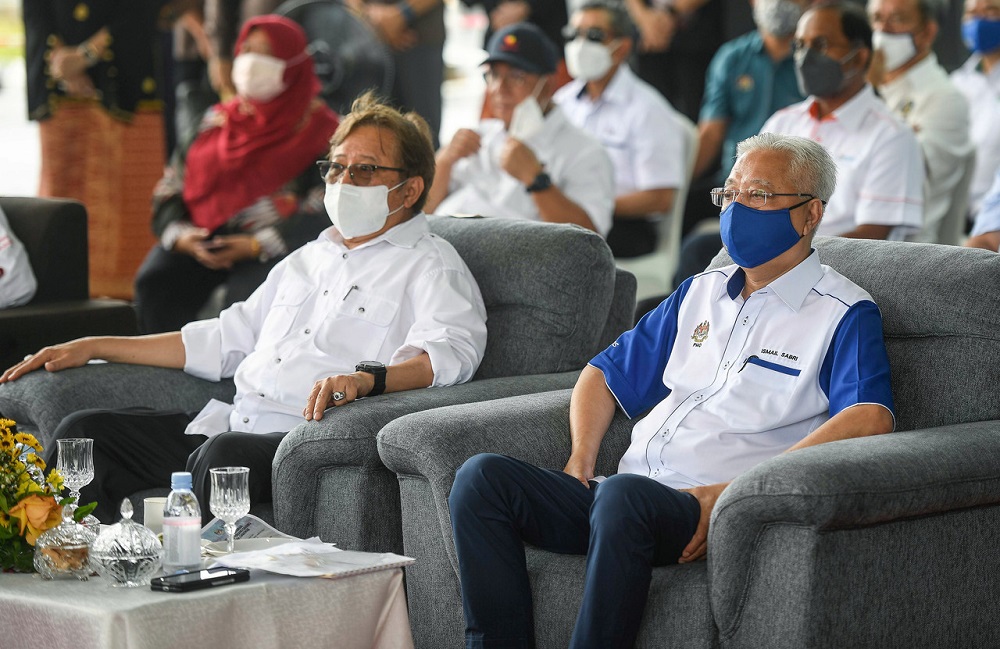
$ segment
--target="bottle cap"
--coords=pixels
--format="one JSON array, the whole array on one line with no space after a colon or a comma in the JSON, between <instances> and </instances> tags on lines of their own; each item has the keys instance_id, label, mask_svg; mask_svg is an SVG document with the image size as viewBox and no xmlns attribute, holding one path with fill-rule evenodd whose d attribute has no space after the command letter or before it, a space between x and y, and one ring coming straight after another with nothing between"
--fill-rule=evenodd
<instances>
[{"instance_id":1,"label":"bottle cap","mask_svg":"<svg viewBox=\"0 0 1000 649\"><path fill-rule=\"evenodd\" d=\"M184 489L191 490L193 485L192 478L192 474L189 472L173 472L171 475L171 489L177 490L178 489Z\"/></svg>"}]
</instances>

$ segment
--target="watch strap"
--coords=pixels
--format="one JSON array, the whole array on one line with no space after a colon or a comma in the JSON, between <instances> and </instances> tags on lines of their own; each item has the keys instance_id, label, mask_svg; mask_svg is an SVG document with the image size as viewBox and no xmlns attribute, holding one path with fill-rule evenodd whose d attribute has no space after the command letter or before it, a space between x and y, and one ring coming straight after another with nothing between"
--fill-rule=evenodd
<instances>
[{"instance_id":1,"label":"watch strap","mask_svg":"<svg viewBox=\"0 0 1000 649\"><path fill-rule=\"evenodd\" d=\"M533 182L525 190L530 193L546 190L552 186L552 182L550 176L545 171L541 171L535 178Z\"/></svg>"},{"instance_id":2,"label":"watch strap","mask_svg":"<svg viewBox=\"0 0 1000 649\"><path fill-rule=\"evenodd\" d=\"M386 385L386 368L383 363L368 361L364 361L356 365L355 371L368 373L373 375L374 379L374 384L372 389L366 396L371 397L378 396L384 393Z\"/></svg>"}]
</instances>

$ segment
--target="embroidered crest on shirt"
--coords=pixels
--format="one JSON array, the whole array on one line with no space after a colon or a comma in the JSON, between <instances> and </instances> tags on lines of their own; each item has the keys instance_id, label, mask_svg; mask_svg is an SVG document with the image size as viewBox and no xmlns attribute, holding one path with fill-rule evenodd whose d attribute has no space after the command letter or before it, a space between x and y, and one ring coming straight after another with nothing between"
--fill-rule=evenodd
<instances>
[{"instance_id":1,"label":"embroidered crest on shirt","mask_svg":"<svg viewBox=\"0 0 1000 649\"><path fill-rule=\"evenodd\" d=\"M693 346L700 347L705 340L707 339L710 327L709 322L706 320L697 325L691 338L694 341Z\"/></svg>"},{"instance_id":2,"label":"embroidered crest on shirt","mask_svg":"<svg viewBox=\"0 0 1000 649\"><path fill-rule=\"evenodd\" d=\"M754 84L754 80L752 76L748 75L741 75L736 79L736 84L738 89L743 92L748 92L753 90Z\"/></svg>"}]
</instances>

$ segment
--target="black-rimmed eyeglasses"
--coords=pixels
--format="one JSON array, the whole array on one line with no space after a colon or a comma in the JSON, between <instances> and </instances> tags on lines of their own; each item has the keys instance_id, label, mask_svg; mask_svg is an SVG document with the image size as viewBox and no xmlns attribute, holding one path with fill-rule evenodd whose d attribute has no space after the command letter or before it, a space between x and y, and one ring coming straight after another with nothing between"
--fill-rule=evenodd
<instances>
[{"instance_id":1,"label":"black-rimmed eyeglasses","mask_svg":"<svg viewBox=\"0 0 1000 649\"><path fill-rule=\"evenodd\" d=\"M354 184L364 186L370 184L375 173L381 170L407 173L407 169L365 163L346 165L326 160L320 160L316 162L323 179L329 184L338 183L346 170Z\"/></svg>"}]
</instances>

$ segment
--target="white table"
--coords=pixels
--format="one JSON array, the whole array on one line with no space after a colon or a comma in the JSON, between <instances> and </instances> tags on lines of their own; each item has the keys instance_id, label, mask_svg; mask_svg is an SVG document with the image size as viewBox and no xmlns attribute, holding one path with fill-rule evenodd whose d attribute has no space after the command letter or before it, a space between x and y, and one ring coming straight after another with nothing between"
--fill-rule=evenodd
<instances>
[{"instance_id":1,"label":"white table","mask_svg":"<svg viewBox=\"0 0 1000 649\"><path fill-rule=\"evenodd\" d=\"M253 571L249 582L185 593L155 592L147 588L111 588L100 576L85 582L74 580L45 581L36 575L0 574L0 644L6 647L34 647L86 649L174 649L178 647L203 647L245 649L273 647L359 649L413 649L407 614L402 570L397 568L338 579L300 578Z\"/></svg>"}]
</instances>

